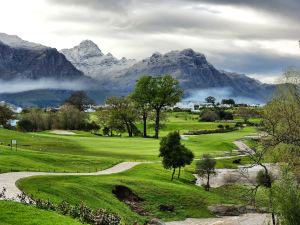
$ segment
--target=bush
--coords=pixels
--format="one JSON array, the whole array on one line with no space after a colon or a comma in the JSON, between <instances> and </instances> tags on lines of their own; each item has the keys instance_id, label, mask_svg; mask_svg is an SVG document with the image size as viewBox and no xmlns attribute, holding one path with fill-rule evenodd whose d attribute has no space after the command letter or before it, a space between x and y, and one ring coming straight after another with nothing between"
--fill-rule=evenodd
<instances>
[{"instance_id":1,"label":"bush","mask_svg":"<svg viewBox=\"0 0 300 225\"><path fill-rule=\"evenodd\" d=\"M22 119L18 122L17 127L17 129L20 131L26 132L30 132L34 131L34 127L31 121L26 119Z\"/></svg>"},{"instance_id":2,"label":"bush","mask_svg":"<svg viewBox=\"0 0 300 225\"><path fill-rule=\"evenodd\" d=\"M200 120L206 122L215 122L215 121L220 119L218 115L218 114L211 110L204 110L200 116Z\"/></svg>"},{"instance_id":3,"label":"bush","mask_svg":"<svg viewBox=\"0 0 300 225\"><path fill-rule=\"evenodd\" d=\"M217 126L219 129L224 129L224 126L221 124Z\"/></svg>"},{"instance_id":4,"label":"bush","mask_svg":"<svg viewBox=\"0 0 300 225\"><path fill-rule=\"evenodd\" d=\"M257 184L261 185L267 188L270 188L271 187L274 180L274 178L272 174L271 173L267 174L266 174L264 170L260 170L257 174L256 179Z\"/></svg>"}]
</instances>

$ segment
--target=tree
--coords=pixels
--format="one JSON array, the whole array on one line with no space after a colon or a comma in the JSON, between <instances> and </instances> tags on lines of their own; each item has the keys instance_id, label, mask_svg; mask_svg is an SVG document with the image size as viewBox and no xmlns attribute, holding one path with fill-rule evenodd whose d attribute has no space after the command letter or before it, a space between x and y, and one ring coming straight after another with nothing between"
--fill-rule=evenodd
<instances>
[{"instance_id":1,"label":"tree","mask_svg":"<svg viewBox=\"0 0 300 225\"><path fill-rule=\"evenodd\" d=\"M210 187L210 178L211 176L216 174L215 168L216 164L216 160L212 158L209 154L205 154L201 157L203 158L197 162L196 167L196 172L200 177L204 177L207 179L207 183L205 186L205 190L208 191L209 191Z\"/></svg>"},{"instance_id":2,"label":"tree","mask_svg":"<svg viewBox=\"0 0 300 225\"><path fill-rule=\"evenodd\" d=\"M205 98L205 100L207 103L211 103L211 104L215 105L216 99L216 98L212 96L207 96L209 97Z\"/></svg>"},{"instance_id":3,"label":"tree","mask_svg":"<svg viewBox=\"0 0 300 225\"><path fill-rule=\"evenodd\" d=\"M255 108L251 107L239 107L237 110L236 114L244 120L244 123L248 123L249 119L255 117L259 117L260 115L259 111Z\"/></svg>"},{"instance_id":4,"label":"tree","mask_svg":"<svg viewBox=\"0 0 300 225\"><path fill-rule=\"evenodd\" d=\"M235 101L233 99L229 98L230 99L222 99L221 104L235 105Z\"/></svg>"},{"instance_id":5,"label":"tree","mask_svg":"<svg viewBox=\"0 0 300 225\"><path fill-rule=\"evenodd\" d=\"M66 104L62 106L58 113L58 121L57 128L62 129L77 130L81 129L84 125L86 119L86 115L77 108L75 106Z\"/></svg>"},{"instance_id":6,"label":"tree","mask_svg":"<svg viewBox=\"0 0 300 225\"><path fill-rule=\"evenodd\" d=\"M285 225L299 225L300 217L300 193L298 184L296 180L296 177L286 168L284 168L282 173L281 175L281 179L275 185L275 196L276 210L279 217L280 223L280 224Z\"/></svg>"},{"instance_id":7,"label":"tree","mask_svg":"<svg viewBox=\"0 0 300 225\"><path fill-rule=\"evenodd\" d=\"M172 177L171 180L173 180L176 168L179 168L178 178L179 180L181 168L191 164L194 158L194 156L193 152L188 149L183 145L182 145L180 140L180 136L178 132L171 132L165 137L163 137L160 143L160 147L159 151L160 151L159 157L163 157L163 161L162 162L165 169L173 169Z\"/></svg>"},{"instance_id":8,"label":"tree","mask_svg":"<svg viewBox=\"0 0 300 225\"><path fill-rule=\"evenodd\" d=\"M295 175L300 180L300 104L300 72L292 70L284 73L284 83L278 86L273 99L264 107L262 112L263 124L264 127L269 136L263 143L264 147L269 149L269 153L275 162L280 162L287 163Z\"/></svg>"},{"instance_id":9,"label":"tree","mask_svg":"<svg viewBox=\"0 0 300 225\"><path fill-rule=\"evenodd\" d=\"M123 97L111 97L107 99L106 103L109 107L108 111L110 115L109 119L111 123L113 122L114 126L119 127L123 127L127 130L129 137L132 137L136 131L135 120L136 122L137 116L137 112L135 108L134 107L133 103L129 98Z\"/></svg>"},{"instance_id":10,"label":"tree","mask_svg":"<svg viewBox=\"0 0 300 225\"><path fill-rule=\"evenodd\" d=\"M14 114L12 110L8 107L5 105L0 105L0 125L5 126L10 119L13 119Z\"/></svg>"},{"instance_id":11,"label":"tree","mask_svg":"<svg viewBox=\"0 0 300 225\"><path fill-rule=\"evenodd\" d=\"M131 96L137 108L141 114L142 115L143 127L143 136L147 138L147 121L149 113L151 110L150 104L151 104L153 98L151 90L151 86L152 78L151 76L142 76L137 82L134 90Z\"/></svg>"},{"instance_id":12,"label":"tree","mask_svg":"<svg viewBox=\"0 0 300 225\"><path fill-rule=\"evenodd\" d=\"M17 124L17 130L24 132L32 132L34 131L34 127L30 120L26 119L21 119Z\"/></svg>"},{"instance_id":13,"label":"tree","mask_svg":"<svg viewBox=\"0 0 300 225\"><path fill-rule=\"evenodd\" d=\"M160 118L162 110L166 107L170 107L175 105L176 103L180 101L183 95L183 91L182 90L179 86L179 82L171 76L169 75L164 75L166 76L152 77L150 84L149 82L150 87L148 88L149 92L152 97L150 104L151 108L155 110L156 117L155 115L155 138L158 138L159 136L160 122Z\"/></svg>"},{"instance_id":14,"label":"tree","mask_svg":"<svg viewBox=\"0 0 300 225\"><path fill-rule=\"evenodd\" d=\"M75 91L77 92L73 92L69 98L64 101L66 102L64 103L69 104L74 106L81 111L84 111L89 105L93 105L95 104L94 100L89 97L86 93L87 92L81 91Z\"/></svg>"}]
</instances>

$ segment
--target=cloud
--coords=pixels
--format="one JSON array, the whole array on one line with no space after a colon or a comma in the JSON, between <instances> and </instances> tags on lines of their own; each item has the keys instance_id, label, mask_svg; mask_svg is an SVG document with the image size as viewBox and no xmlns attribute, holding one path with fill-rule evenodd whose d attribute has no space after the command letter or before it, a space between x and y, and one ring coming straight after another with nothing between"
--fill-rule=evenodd
<instances>
[{"instance_id":1,"label":"cloud","mask_svg":"<svg viewBox=\"0 0 300 225\"><path fill-rule=\"evenodd\" d=\"M300 5L298 0L265 0L225 0L227 1L221 0L201 0L202 4L204 2L208 4L217 5L224 5L236 7L248 7L259 11L263 11L268 13L270 14L274 14L279 15L283 17L299 21L300 17L299 11L300 9ZM188 0L190 1L195 3L196 2L200 2L196 0Z\"/></svg>"},{"instance_id":2,"label":"cloud","mask_svg":"<svg viewBox=\"0 0 300 225\"><path fill-rule=\"evenodd\" d=\"M0 94L5 93L17 93L27 91L43 89L67 90L83 90L87 88L86 83L85 85L82 81L62 82L50 79L40 79L35 81L29 80L22 80L4 81L0 81Z\"/></svg>"},{"instance_id":3,"label":"cloud","mask_svg":"<svg viewBox=\"0 0 300 225\"><path fill-rule=\"evenodd\" d=\"M300 3L296 0L144 0L121 0L117 1L99 0L51 0L39 1L31 0L23 1L11 0L3 2L0 11L0 26L3 32L19 35L25 39L58 48L69 48L74 46L84 39L90 39L97 43L103 52L111 52L119 58L124 57L142 59L157 51L164 53L173 50L179 50L187 48L192 48L206 55L210 62L219 68L253 75L258 74L268 76L280 74L284 67L292 65L297 65L300 60L300 51L297 46L300 32L299 18ZM17 3L20 7L14 8Z\"/></svg>"},{"instance_id":4,"label":"cloud","mask_svg":"<svg viewBox=\"0 0 300 225\"><path fill-rule=\"evenodd\" d=\"M205 102L205 98L209 96L213 96L218 100L216 101L221 102L222 99L233 98L238 103L257 104L262 103L257 99L252 99L250 98L233 96L232 91L230 88L225 87L223 88L213 88L197 90L190 90L187 97L183 99L183 102Z\"/></svg>"}]
</instances>

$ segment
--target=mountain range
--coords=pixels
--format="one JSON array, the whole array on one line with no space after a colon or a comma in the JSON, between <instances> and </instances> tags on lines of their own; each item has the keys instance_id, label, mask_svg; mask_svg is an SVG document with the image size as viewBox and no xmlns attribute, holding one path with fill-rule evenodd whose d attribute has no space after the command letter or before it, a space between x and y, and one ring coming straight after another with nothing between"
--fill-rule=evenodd
<instances>
[{"instance_id":1,"label":"mountain range","mask_svg":"<svg viewBox=\"0 0 300 225\"><path fill-rule=\"evenodd\" d=\"M146 59L140 60L122 58L118 59L110 53L104 54L96 44L89 40L85 40L78 45L70 49L62 49L61 51L38 44L25 41L18 37L0 33L0 99L24 106L43 106L59 104L74 90L86 90L94 97L97 102L102 102L108 95L126 95L132 90L136 81L144 74L155 76L170 74L179 81L180 85L185 91L185 98L201 101L199 93L206 95L214 94L224 98L229 97L239 98L244 101L255 103L264 102L271 97L275 86L262 83L245 75L231 73L216 69L213 65L209 63L204 55L191 49L185 49L181 51L171 51L165 54L155 53ZM23 83L26 87L21 87Z\"/></svg>"}]
</instances>

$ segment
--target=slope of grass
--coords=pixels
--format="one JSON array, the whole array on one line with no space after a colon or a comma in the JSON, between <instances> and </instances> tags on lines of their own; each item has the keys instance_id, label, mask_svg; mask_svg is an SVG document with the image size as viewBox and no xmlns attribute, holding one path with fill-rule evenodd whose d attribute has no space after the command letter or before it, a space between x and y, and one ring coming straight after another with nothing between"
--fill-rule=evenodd
<instances>
[{"instance_id":1,"label":"slope of grass","mask_svg":"<svg viewBox=\"0 0 300 225\"><path fill-rule=\"evenodd\" d=\"M93 171L109 167L121 161L158 161L159 140L148 138L143 138L137 137L133 138L125 137L101 137L90 134L86 132L77 132L76 136L56 135L48 132L34 133L25 133L0 129L0 138L2 145L0 145L0 171L19 170L54 171L62 171L73 172L77 171L82 172ZM197 159L204 153L208 153L218 155L223 154L224 151L230 151L235 148L233 141L247 135L254 133L256 129L248 127L241 130L228 133L192 136L182 142L194 152ZM18 151L10 150L8 144L11 139L17 139L18 143Z\"/></svg>"},{"instance_id":2,"label":"slope of grass","mask_svg":"<svg viewBox=\"0 0 300 225\"><path fill-rule=\"evenodd\" d=\"M17 171L29 171L64 172L93 172L107 168L122 161L121 159L117 159L104 157L86 156L82 156L67 154L62 154L43 152L39 152L21 149L16 151L6 147L0 147L0 173L6 172Z\"/></svg>"},{"instance_id":3,"label":"slope of grass","mask_svg":"<svg viewBox=\"0 0 300 225\"><path fill-rule=\"evenodd\" d=\"M54 225L52 224L59 225L80 225L80 222L69 217L58 214L54 212L42 210L31 206L21 205L23 204L7 201L0 201L0 207L1 211L0 216L0 224L3 225Z\"/></svg>"},{"instance_id":4,"label":"slope of grass","mask_svg":"<svg viewBox=\"0 0 300 225\"><path fill-rule=\"evenodd\" d=\"M150 213L149 217L159 217L164 220L181 220L190 217L212 217L207 208L208 205L219 203L228 203L235 204L240 203L239 196L242 188L236 187L225 187L211 190L211 192L206 192L203 188L195 186L193 182L194 178L191 173L183 171L180 180L176 179L172 182L170 181L171 171L163 169L160 164L145 164L136 167L126 172L120 174L92 177L93 176L75 177L67 176L61 177L53 176L33 177L24 179L18 182L18 186L28 194L32 195L36 198L50 199L56 202L66 200L73 204L83 201L92 208L105 208L117 213L122 216L124 222L128 224L132 224L136 221L143 223L148 217L141 216L135 213L126 205L118 200L112 193L112 191L116 185L123 185L129 187L140 197L144 199L143 208ZM170 204L175 206L175 213L167 212L163 212L159 210L159 204Z\"/></svg>"}]
</instances>

